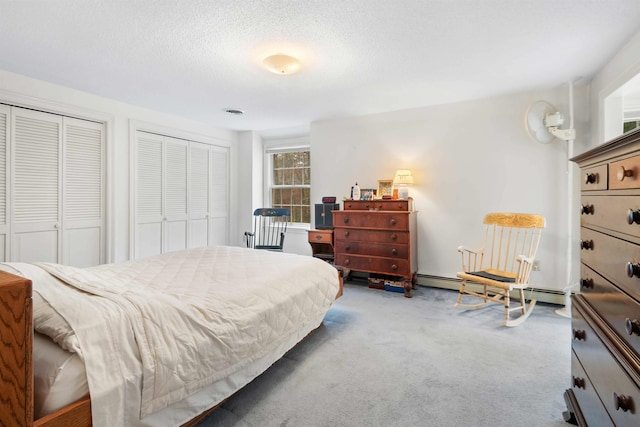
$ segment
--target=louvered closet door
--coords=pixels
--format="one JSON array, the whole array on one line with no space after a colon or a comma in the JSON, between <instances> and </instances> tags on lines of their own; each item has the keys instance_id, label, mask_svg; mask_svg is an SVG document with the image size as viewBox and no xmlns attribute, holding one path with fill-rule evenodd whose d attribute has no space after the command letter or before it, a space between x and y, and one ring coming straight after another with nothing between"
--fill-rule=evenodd
<instances>
[{"instance_id":1,"label":"louvered closet door","mask_svg":"<svg viewBox=\"0 0 640 427\"><path fill-rule=\"evenodd\" d=\"M9 181L9 156L7 155L10 135L10 107L5 105L0 105L0 261L7 261L9 232L8 219L8 211L9 207L7 186Z\"/></svg>"},{"instance_id":2,"label":"louvered closet door","mask_svg":"<svg viewBox=\"0 0 640 427\"><path fill-rule=\"evenodd\" d=\"M187 226L188 222L187 209L187 171L188 141L168 137L164 137L165 147L165 181L164 232L165 236L164 241L164 252L175 251L187 248Z\"/></svg>"},{"instance_id":3,"label":"louvered closet door","mask_svg":"<svg viewBox=\"0 0 640 427\"><path fill-rule=\"evenodd\" d=\"M213 146L211 148L211 197L210 202L209 239L209 245L227 245L229 242L229 211L228 202L229 196L228 192L229 184L229 152L228 148Z\"/></svg>"},{"instance_id":4,"label":"louvered closet door","mask_svg":"<svg viewBox=\"0 0 640 427\"><path fill-rule=\"evenodd\" d=\"M134 257L138 258L160 254L163 250L163 149L163 136L138 131L136 140L135 165L135 250Z\"/></svg>"},{"instance_id":5,"label":"louvered closet door","mask_svg":"<svg viewBox=\"0 0 640 427\"><path fill-rule=\"evenodd\" d=\"M189 238L188 243L190 248L201 247L205 247L209 245L209 220L210 198L211 194L210 187L210 173L211 165L210 146L203 144L191 142L189 150L190 159L189 194Z\"/></svg>"},{"instance_id":6,"label":"louvered closet door","mask_svg":"<svg viewBox=\"0 0 640 427\"><path fill-rule=\"evenodd\" d=\"M104 177L104 133L102 124L64 117L63 122L63 235L63 263L79 267L93 266L103 263L105 258L104 249Z\"/></svg>"},{"instance_id":7,"label":"louvered closet door","mask_svg":"<svg viewBox=\"0 0 640 427\"><path fill-rule=\"evenodd\" d=\"M38 261L61 263L60 217L61 213L60 198L61 183L60 174L61 154L60 146L62 135L62 117L50 114L17 108L13 107L11 128L12 138L12 190L11 194L12 216L12 225L11 260L25 262Z\"/></svg>"}]
</instances>

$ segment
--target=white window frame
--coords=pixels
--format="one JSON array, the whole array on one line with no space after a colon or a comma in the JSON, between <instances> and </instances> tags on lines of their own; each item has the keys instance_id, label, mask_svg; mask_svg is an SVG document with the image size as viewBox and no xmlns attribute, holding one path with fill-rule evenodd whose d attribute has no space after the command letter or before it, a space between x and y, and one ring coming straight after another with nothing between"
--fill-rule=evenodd
<instances>
[{"instance_id":1,"label":"white window frame","mask_svg":"<svg viewBox=\"0 0 640 427\"><path fill-rule=\"evenodd\" d=\"M263 155L264 161L264 194L265 207L272 207L272 201L271 197L273 182L273 167L272 154L301 151L310 151L309 137L299 137L295 138L266 140L263 144L264 151ZM310 223L291 222L288 226L295 228L301 228L310 229ZM311 201L309 204L310 216L310 221L312 216L311 213Z\"/></svg>"}]
</instances>

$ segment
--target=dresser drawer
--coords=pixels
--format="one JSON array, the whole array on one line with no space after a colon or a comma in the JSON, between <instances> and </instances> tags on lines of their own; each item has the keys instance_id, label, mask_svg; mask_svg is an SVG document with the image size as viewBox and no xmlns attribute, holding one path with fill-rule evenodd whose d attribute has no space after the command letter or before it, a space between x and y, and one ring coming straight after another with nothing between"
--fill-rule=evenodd
<instances>
[{"instance_id":1,"label":"dresser drawer","mask_svg":"<svg viewBox=\"0 0 640 427\"><path fill-rule=\"evenodd\" d=\"M638 175L640 172L640 156L633 156L625 159L610 163L609 168L609 189L625 189L640 188L640 178Z\"/></svg>"},{"instance_id":2,"label":"dresser drawer","mask_svg":"<svg viewBox=\"0 0 640 427\"><path fill-rule=\"evenodd\" d=\"M308 230L308 241L311 243L322 243L333 244L333 231L331 230L324 231L320 230Z\"/></svg>"},{"instance_id":3,"label":"dresser drawer","mask_svg":"<svg viewBox=\"0 0 640 427\"><path fill-rule=\"evenodd\" d=\"M597 393L616 426L640 426L640 391L638 387L585 320L574 305L572 309L572 346L577 358L588 375ZM627 405L634 408L630 410L624 410L625 399ZM617 404L624 406L616 408Z\"/></svg>"},{"instance_id":4,"label":"dresser drawer","mask_svg":"<svg viewBox=\"0 0 640 427\"><path fill-rule=\"evenodd\" d=\"M338 212L334 212L334 227L338 226L377 229L387 229L408 230L409 224L409 217L407 213L373 212L353 212L342 211Z\"/></svg>"},{"instance_id":5,"label":"dresser drawer","mask_svg":"<svg viewBox=\"0 0 640 427\"><path fill-rule=\"evenodd\" d=\"M586 249L581 245L581 256L583 263L587 265L607 279L615 283L621 288L635 297L640 299L640 280L637 276L629 277L628 272L629 268L640 263L640 246L630 242L620 239L595 231L583 227L581 230L581 244L590 247L590 249Z\"/></svg>"},{"instance_id":6,"label":"dresser drawer","mask_svg":"<svg viewBox=\"0 0 640 427\"><path fill-rule=\"evenodd\" d=\"M607 190L608 180L608 165L604 164L605 165L601 165L589 168L582 169L582 175L581 190Z\"/></svg>"},{"instance_id":7,"label":"dresser drawer","mask_svg":"<svg viewBox=\"0 0 640 427\"><path fill-rule=\"evenodd\" d=\"M409 243L409 233L404 231L367 230L363 229L357 229L337 227L334 230L334 237L337 245L341 241L347 241L354 242L359 241L363 242L380 243L407 244Z\"/></svg>"},{"instance_id":8,"label":"dresser drawer","mask_svg":"<svg viewBox=\"0 0 640 427\"><path fill-rule=\"evenodd\" d=\"M409 211L413 209L409 200L371 200L367 201L363 200L346 200L343 202L344 210L364 210L393 211Z\"/></svg>"},{"instance_id":9,"label":"dresser drawer","mask_svg":"<svg viewBox=\"0 0 640 427\"><path fill-rule=\"evenodd\" d=\"M586 226L591 225L617 231L638 237L640 237L640 224L633 221L635 217L632 212L640 211L640 196L636 195L632 196L583 195L581 205L581 225ZM632 220L632 224L628 224L630 215Z\"/></svg>"},{"instance_id":10,"label":"dresser drawer","mask_svg":"<svg viewBox=\"0 0 640 427\"><path fill-rule=\"evenodd\" d=\"M335 264L340 266L358 271L373 272L384 274L394 275L407 277L411 275L409 263L407 259L396 259L390 258L348 254L336 252L335 259Z\"/></svg>"},{"instance_id":11,"label":"dresser drawer","mask_svg":"<svg viewBox=\"0 0 640 427\"><path fill-rule=\"evenodd\" d=\"M340 241L335 244L336 252L348 254L355 254L376 256L394 258L402 258L407 259L408 255L408 245L397 245L363 242Z\"/></svg>"},{"instance_id":12,"label":"dresser drawer","mask_svg":"<svg viewBox=\"0 0 640 427\"><path fill-rule=\"evenodd\" d=\"M598 426L598 427L613 426L613 423L606 410L599 398L592 384L579 361L574 352L572 350L571 369L571 388L580 406L581 411L585 419L589 421L589 425Z\"/></svg>"},{"instance_id":13,"label":"dresser drawer","mask_svg":"<svg viewBox=\"0 0 640 427\"><path fill-rule=\"evenodd\" d=\"M610 282L588 267L582 264L581 271L581 288L583 297L616 332L626 343L633 350L640 356L640 303L626 295Z\"/></svg>"}]
</instances>

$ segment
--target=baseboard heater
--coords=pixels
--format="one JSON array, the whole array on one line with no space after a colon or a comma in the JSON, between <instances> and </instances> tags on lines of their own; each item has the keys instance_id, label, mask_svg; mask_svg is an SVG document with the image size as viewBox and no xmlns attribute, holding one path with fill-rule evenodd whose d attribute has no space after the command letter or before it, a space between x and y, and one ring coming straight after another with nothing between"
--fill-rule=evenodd
<instances>
[{"instance_id":1,"label":"baseboard heater","mask_svg":"<svg viewBox=\"0 0 640 427\"><path fill-rule=\"evenodd\" d=\"M533 288L525 289L525 297L528 299L535 299L540 302L564 306L564 292L560 290L556 290ZM460 279L421 274L418 274L417 281L419 285L437 288L448 289L458 291L460 286ZM482 285L469 282L467 282L467 287L479 293L482 289ZM516 291L512 291L512 296L516 296Z\"/></svg>"},{"instance_id":2,"label":"baseboard heater","mask_svg":"<svg viewBox=\"0 0 640 427\"><path fill-rule=\"evenodd\" d=\"M417 284L421 286L453 290L458 292L460 285L460 279L422 274L417 274ZM564 306L564 292L560 290L556 290L533 288L524 289L526 299L535 299L539 302L559 305ZM477 292L482 292L482 286L468 281L467 287ZM350 274L354 278L358 278L367 279L369 273L365 273L352 271ZM517 297L516 291L512 291L512 297Z\"/></svg>"}]
</instances>

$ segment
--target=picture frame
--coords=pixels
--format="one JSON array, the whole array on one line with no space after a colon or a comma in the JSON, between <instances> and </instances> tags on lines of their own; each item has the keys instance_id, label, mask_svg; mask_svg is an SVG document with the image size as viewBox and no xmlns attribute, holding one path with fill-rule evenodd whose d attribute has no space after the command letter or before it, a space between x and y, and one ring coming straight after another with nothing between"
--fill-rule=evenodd
<instances>
[{"instance_id":1,"label":"picture frame","mask_svg":"<svg viewBox=\"0 0 640 427\"><path fill-rule=\"evenodd\" d=\"M384 196L392 196L393 192L393 180L378 180L378 182L377 197L381 199Z\"/></svg>"}]
</instances>

